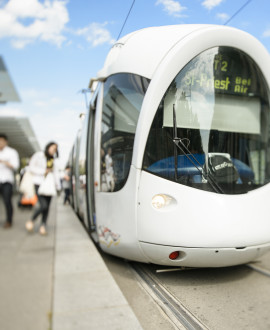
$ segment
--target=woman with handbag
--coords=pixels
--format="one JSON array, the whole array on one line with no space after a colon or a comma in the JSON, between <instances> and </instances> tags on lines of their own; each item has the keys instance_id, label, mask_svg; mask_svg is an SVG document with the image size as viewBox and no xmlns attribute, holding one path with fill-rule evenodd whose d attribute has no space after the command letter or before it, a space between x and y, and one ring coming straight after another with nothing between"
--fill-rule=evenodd
<instances>
[{"instance_id":1,"label":"woman with handbag","mask_svg":"<svg viewBox=\"0 0 270 330\"><path fill-rule=\"evenodd\" d=\"M35 153L31 158L29 165L29 170L32 175L33 181L38 198L39 203L39 207L35 210L31 219L26 222L26 228L29 232L33 231L34 227L34 222L40 214L42 216L41 221L41 225L39 231L41 235L47 235L46 225L49 212L49 209L52 197L56 194L57 190L61 189L60 177L57 165L58 151L58 146L55 142L51 142L46 145L44 152L40 151Z\"/></svg>"}]
</instances>

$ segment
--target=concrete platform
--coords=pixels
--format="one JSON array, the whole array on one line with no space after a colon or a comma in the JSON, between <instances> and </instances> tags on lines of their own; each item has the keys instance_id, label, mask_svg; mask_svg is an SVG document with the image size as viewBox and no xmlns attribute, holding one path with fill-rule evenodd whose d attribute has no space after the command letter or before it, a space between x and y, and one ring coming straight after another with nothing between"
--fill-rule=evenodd
<instances>
[{"instance_id":1,"label":"concrete platform","mask_svg":"<svg viewBox=\"0 0 270 330\"><path fill-rule=\"evenodd\" d=\"M39 222L36 223L36 231L32 234L27 233L24 227L25 222L30 218L32 211L15 208L14 217L14 226L10 229L0 229L0 329L54 330L77 329L142 329L142 328L131 308L113 278L99 254L95 246L86 233L70 207L62 205L62 197L53 200L48 221L48 236L44 237L40 236L38 232ZM0 227L4 222L4 211L1 199L0 204ZM18 198L14 197L14 207Z\"/></svg>"}]
</instances>

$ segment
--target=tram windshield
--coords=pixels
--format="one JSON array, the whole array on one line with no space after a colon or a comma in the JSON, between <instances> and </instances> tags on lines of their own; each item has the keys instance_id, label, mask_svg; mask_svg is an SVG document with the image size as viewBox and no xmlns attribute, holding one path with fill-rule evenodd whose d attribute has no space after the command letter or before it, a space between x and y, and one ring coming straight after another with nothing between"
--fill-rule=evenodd
<instances>
[{"instance_id":1,"label":"tram windshield","mask_svg":"<svg viewBox=\"0 0 270 330\"><path fill-rule=\"evenodd\" d=\"M241 194L262 186L270 181L269 104L269 92L267 84L258 66L248 55L237 49L229 47L215 47L202 53L189 62L179 73L172 82L162 99L152 124L149 134L143 161L143 169L149 172L175 182L199 189L228 194Z\"/></svg>"}]
</instances>

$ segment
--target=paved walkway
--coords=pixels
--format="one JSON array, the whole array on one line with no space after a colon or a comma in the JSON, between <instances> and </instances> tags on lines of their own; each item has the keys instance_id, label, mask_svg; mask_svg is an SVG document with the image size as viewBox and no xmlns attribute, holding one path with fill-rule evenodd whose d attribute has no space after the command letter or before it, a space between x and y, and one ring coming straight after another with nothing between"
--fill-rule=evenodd
<instances>
[{"instance_id":1,"label":"paved walkway","mask_svg":"<svg viewBox=\"0 0 270 330\"><path fill-rule=\"evenodd\" d=\"M69 206L62 206L62 198L55 198L52 203L48 222L48 228L49 236L43 237L38 234L38 222L34 234L28 234L23 227L33 211L15 209L14 216L14 226L9 230L0 229L0 329L11 330L45 330L50 329L55 330L76 329L141 329L139 322L111 275L95 247ZM0 204L0 227L4 222L4 211L1 199ZM15 196L14 207L17 202Z\"/></svg>"}]
</instances>

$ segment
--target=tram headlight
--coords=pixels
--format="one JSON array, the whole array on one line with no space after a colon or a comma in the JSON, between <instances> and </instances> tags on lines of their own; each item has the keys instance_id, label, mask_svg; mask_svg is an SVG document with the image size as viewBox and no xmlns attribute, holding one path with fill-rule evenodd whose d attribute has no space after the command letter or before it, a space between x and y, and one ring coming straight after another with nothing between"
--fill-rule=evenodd
<instances>
[{"instance_id":1,"label":"tram headlight","mask_svg":"<svg viewBox=\"0 0 270 330\"><path fill-rule=\"evenodd\" d=\"M169 205L172 199L171 197L164 194L158 194L154 196L153 195L152 202L152 206L157 209L161 209L166 206Z\"/></svg>"}]
</instances>

